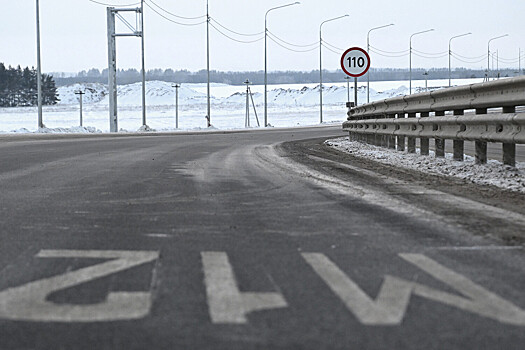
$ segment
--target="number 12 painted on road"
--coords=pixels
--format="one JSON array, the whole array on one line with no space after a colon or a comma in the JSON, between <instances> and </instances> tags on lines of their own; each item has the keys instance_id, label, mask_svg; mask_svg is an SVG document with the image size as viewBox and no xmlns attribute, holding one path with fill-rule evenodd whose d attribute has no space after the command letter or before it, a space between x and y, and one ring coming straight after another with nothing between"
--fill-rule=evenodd
<instances>
[{"instance_id":1,"label":"number 12 painted on road","mask_svg":"<svg viewBox=\"0 0 525 350\"><path fill-rule=\"evenodd\" d=\"M367 52L359 47L354 47L349 49L344 52L341 58L341 66L344 72L348 75L356 78L366 74L366 73L370 67L370 58Z\"/></svg>"}]
</instances>

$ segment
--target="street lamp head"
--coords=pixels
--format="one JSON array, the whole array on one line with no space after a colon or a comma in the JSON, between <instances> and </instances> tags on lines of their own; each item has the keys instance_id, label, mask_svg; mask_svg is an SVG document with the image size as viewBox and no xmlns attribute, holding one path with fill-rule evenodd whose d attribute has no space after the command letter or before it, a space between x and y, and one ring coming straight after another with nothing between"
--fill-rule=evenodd
<instances>
[{"instance_id":1,"label":"street lamp head","mask_svg":"<svg viewBox=\"0 0 525 350\"><path fill-rule=\"evenodd\" d=\"M271 8L266 11L265 17L265 21L266 21L268 13L274 10L286 7L296 5L301 3L299 2L293 2L295 3L290 3L283 5Z\"/></svg>"}]
</instances>

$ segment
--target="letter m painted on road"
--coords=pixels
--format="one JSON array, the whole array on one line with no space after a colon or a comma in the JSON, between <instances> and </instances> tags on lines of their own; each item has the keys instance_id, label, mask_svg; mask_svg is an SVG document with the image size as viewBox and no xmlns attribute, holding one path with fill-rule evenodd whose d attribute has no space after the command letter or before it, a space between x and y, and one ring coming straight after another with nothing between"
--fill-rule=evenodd
<instances>
[{"instance_id":1,"label":"letter m painted on road","mask_svg":"<svg viewBox=\"0 0 525 350\"><path fill-rule=\"evenodd\" d=\"M302 256L313 269L363 325L397 325L401 323L405 315L411 294L451 306L510 325L525 326L525 311L480 286L463 276L439 264L426 256L419 254L400 254L400 257L447 285L456 290L464 296L456 295L431 288L415 282L408 281L392 276L386 276L375 300L371 298L353 281L330 260L324 254L314 253L303 253Z\"/></svg>"}]
</instances>

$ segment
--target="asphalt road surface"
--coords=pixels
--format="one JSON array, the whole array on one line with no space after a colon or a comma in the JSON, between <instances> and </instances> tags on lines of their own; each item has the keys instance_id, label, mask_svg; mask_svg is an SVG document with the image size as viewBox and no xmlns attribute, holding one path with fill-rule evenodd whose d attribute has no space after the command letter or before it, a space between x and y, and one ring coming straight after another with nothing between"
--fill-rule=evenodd
<instances>
[{"instance_id":1,"label":"asphalt road surface","mask_svg":"<svg viewBox=\"0 0 525 350\"><path fill-rule=\"evenodd\" d=\"M0 146L0 349L523 349L525 345L525 201L523 196L453 180L408 172L343 155L322 145L325 138L344 135L338 126L244 132L112 137L93 136L3 137Z\"/></svg>"}]
</instances>

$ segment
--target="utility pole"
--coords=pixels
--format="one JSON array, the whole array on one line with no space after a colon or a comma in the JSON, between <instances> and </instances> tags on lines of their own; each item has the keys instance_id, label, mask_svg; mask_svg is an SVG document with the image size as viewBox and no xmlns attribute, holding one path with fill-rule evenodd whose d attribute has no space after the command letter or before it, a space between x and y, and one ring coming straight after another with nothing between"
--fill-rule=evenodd
<instances>
[{"instance_id":1,"label":"utility pole","mask_svg":"<svg viewBox=\"0 0 525 350\"><path fill-rule=\"evenodd\" d=\"M249 111L250 107L249 102L250 91L249 86L250 82L248 79L243 83L246 84L246 106L245 123L245 127L250 127L250 122Z\"/></svg>"},{"instance_id":2,"label":"utility pole","mask_svg":"<svg viewBox=\"0 0 525 350\"><path fill-rule=\"evenodd\" d=\"M36 0L36 18L37 40L37 91L38 97L37 95L38 102L37 100L38 106L38 128L44 128L43 120L42 101L43 96L42 91L42 80L41 65L40 42L40 33L39 4L39 0Z\"/></svg>"},{"instance_id":3,"label":"utility pole","mask_svg":"<svg viewBox=\"0 0 525 350\"><path fill-rule=\"evenodd\" d=\"M146 85L145 58L145 54L144 31L144 0L141 0L141 7L140 11L141 15L141 29L140 36L141 34L142 57L142 125L146 127Z\"/></svg>"},{"instance_id":4,"label":"utility pole","mask_svg":"<svg viewBox=\"0 0 525 350\"><path fill-rule=\"evenodd\" d=\"M175 103L176 111L176 129L180 128L179 127L179 119L178 108L179 90L180 84L175 84L171 86L174 87L175 87L176 91Z\"/></svg>"},{"instance_id":5,"label":"utility pole","mask_svg":"<svg viewBox=\"0 0 525 350\"><path fill-rule=\"evenodd\" d=\"M119 12L135 12L138 17L139 13L141 17L140 22L143 23L143 8L119 8L107 7L107 25L108 47L108 84L110 124L110 132L118 132L118 110L117 105L116 56L116 37L139 37L143 36L143 28L135 28L120 15ZM142 99L143 125L145 125L145 80L144 57L144 45L142 45L142 79ZM130 33L116 33L116 16L133 32ZM137 27L139 20L137 17Z\"/></svg>"},{"instance_id":6,"label":"utility pole","mask_svg":"<svg viewBox=\"0 0 525 350\"><path fill-rule=\"evenodd\" d=\"M84 126L83 125L83 116L82 112L83 106L83 95L86 93L80 90L75 92L76 95L79 95L80 111L80 127Z\"/></svg>"},{"instance_id":7,"label":"utility pole","mask_svg":"<svg viewBox=\"0 0 525 350\"><path fill-rule=\"evenodd\" d=\"M210 19L209 12L209 1L207 0L206 8L207 24L207 113L206 117L207 121L207 127L211 127L211 116L210 95L210 52L209 47L210 49L209 32Z\"/></svg>"},{"instance_id":8,"label":"utility pole","mask_svg":"<svg viewBox=\"0 0 525 350\"><path fill-rule=\"evenodd\" d=\"M110 132L118 132L117 94L116 67L116 34L115 13L114 8L108 7L107 10L108 39L108 85L109 103L110 125Z\"/></svg>"}]
</instances>

